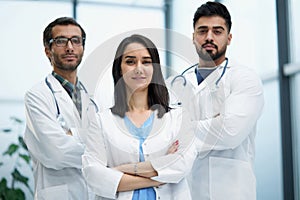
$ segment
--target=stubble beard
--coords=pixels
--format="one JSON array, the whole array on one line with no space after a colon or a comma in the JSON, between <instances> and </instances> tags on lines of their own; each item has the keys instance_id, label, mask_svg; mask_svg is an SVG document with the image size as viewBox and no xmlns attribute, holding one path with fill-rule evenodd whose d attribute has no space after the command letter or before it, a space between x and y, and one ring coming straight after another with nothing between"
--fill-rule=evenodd
<instances>
[{"instance_id":1,"label":"stubble beard","mask_svg":"<svg viewBox=\"0 0 300 200\"><path fill-rule=\"evenodd\" d=\"M201 59L205 61L213 61L217 60L221 57L225 55L227 47L226 46L219 51L217 45L216 47L216 51L215 55L212 51L207 51L202 47L197 47L196 45L196 50L199 57Z\"/></svg>"},{"instance_id":2,"label":"stubble beard","mask_svg":"<svg viewBox=\"0 0 300 200\"><path fill-rule=\"evenodd\" d=\"M55 54L52 56L54 57L55 65L58 69L65 71L69 71L70 72L75 71L78 67L82 60L82 56L84 55L76 55L77 60L75 64L72 63L68 64L64 64L66 63L62 62L62 58L59 56Z\"/></svg>"}]
</instances>

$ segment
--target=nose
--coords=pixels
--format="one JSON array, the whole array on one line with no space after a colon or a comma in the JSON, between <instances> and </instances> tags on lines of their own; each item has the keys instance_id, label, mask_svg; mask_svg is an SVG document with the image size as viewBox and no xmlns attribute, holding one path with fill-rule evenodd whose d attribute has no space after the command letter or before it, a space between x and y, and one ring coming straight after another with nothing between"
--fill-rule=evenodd
<instances>
[{"instance_id":1,"label":"nose","mask_svg":"<svg viewBox=\"0 0 300 200\"><path fill-rule=\"evenodd\" d=\"M141 61L138 61L138 62L135 69L135 73L138 74L142 74L142 67L143 65Z\"/></svg>"},{"instance_id":2,"label":"nose","mask_svg":"<svg viewBox=\"0 0 300 200\"><path fill-rule=\"evenodd\" d=\"M206 40L209 41L213 41L213 33L210 29L207 33L207 35Z\"/></svg>"},{"instance_id":3,"label":"nose","mask_svg":"<svg viewBox=\"0 0 300 200\"><path fill-rule=\"evenodd\" d=\"M71 40L68 40L66 47L66 49L69 53L70 51L73 52L74 48L72 43Z\"/></svg>"}]
</instances>

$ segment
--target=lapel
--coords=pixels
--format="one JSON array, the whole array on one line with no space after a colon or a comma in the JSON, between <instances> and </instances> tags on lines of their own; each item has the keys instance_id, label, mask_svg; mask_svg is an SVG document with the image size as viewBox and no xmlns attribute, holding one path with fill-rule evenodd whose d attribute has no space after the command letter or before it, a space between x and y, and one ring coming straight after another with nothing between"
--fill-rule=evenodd
<instances>
[{"instance_id":1,"label":"lapel","mask_svg":"<svg viewBox=\"0 0 300 200\"><path fill-rule=\"evenodd\" d=\"M157 134L164 125L166 118L167 114L166 113L162 119L158 119L157 116L157 111L154 111L153 125L148 137L153 135ZM109 108L109 113L112 120L111 121L111 122L114 121L119 125L117 125L113 127L118 127L122 130L123 128L123 132L124 132L131 135L128 130L125 124L124 119L124 118L119 117L113 114Z\"/></svg>"},{"instance_id":2,"label":"lapel","mask_svg":"<svg viewBox=\"0 0 300 200\"><path fill-rule=\"evenodd\" d=\"M193 69L193 72L189 72L187 75L187 80L190 80L191 84L192 84L196 94L203 90L208 88L208 90L212 91L216 90L216 83L218 79L222 76L222 73L226 64L226 60L216 69L198 85L196 75ZM229 68L230 66L228 65L225 67ZM222 77L221 81L221 82L223 81L222 79L225 77ZM224 75L225 76L226 72Z\"/></svg>"},{"instance_id":3,"label":"lapel","mask_svg":"<svg viewBox=\"0 0 300 200\"><path fill-rule=\"evenodd\" d=\"M47 78L52 88L56 99L60 110L62 113L72 111L73 117L74 115L78 124L79 125L81 120L80 117L80 116L74 103L71 98L67 92L62 86L58 80L51 74L49 74ZM64 112L62 112L63 110Z\"/></svg>"},{"instance_id":4,"label":"lapel","mask_svg":"<svg viewBox=\"0 0 300 200\"><path fill-rule=\"evenodd\" d=\"M89 106L90 100L89 96L85 90L83 89L80 90L81 95L82 107L82 111L81 115L82 123L88 123L88 116L87 118ZM79 113L77 112L78 116L79 118ZM77 108L76 110L77 111Z\"/></svg>"}]
</instances>

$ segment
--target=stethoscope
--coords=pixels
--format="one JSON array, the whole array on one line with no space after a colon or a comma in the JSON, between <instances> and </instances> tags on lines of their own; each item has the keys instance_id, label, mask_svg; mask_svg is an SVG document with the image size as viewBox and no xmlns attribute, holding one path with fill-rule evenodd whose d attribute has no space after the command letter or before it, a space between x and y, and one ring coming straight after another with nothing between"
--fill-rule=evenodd
<instances>
[{"instance_id":1,"label":"stethoscope","mask_svg":"<svg viewBox=\"0 0 300 200\"><path fill-rule=\"evenodd\" d=\"M187 81L184 75L186 72L195 67L199 64L197 63L193 65L184 70L182 73L174 77L171 82L171 86L173 86L174 83L177 78L179 78L183 79L183 86L186 86L187 82ZM217 88L220 81L224 75L227 68L228 62L228 58L225 58L226 62L224 67L220 76L215 83L215 84Z\"/></svg>"},{"instance_id":2,"label":"stethoscope","mask_svg":"<svg viewBox=\"0 0 300 200\"><path fill-rule=\"evenodd\" d=\"M55 90L54 92L53 88L50 83L47 79L47 76L45 79L45 82L48 87L52 93L53 95L56 106L57 113L56 116L57 121L60 123L61 127L68 130L68 128L66 122L62 116L59 108L57 100L55 96ZM89 98L91 102L92 102L96 109L96 112L98 112L98 107L94 100L90 98ZM86 94L88 95L87 91L83 84L79 81L79 82L81 89L83 89Z\"/></svg>"}]
</instances>

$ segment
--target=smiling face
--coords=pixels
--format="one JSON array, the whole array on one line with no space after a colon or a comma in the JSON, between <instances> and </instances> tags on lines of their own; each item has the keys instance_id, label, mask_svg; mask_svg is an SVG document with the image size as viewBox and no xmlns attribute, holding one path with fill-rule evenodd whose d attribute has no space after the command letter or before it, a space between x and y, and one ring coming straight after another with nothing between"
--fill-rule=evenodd
<instances>
[{"instance_id":1,"label":"smiling face","mask_svg":"<svg viewBox=\"0 0 300 200\"><path fill-rule=\"evenodd\" d=\"M193 36L193 42L195 46L200 59L204 61L209 61L213 60L217 66L224 61L227 47L230 44L232 36L231 33L228 33L228 29L226 25L225 21L222 17L216 16L204 16L199 18L195 24Z\"/></svg>"},{"instance_id":2,"label":"smiling face","mask_svg":"<svg viewBox=\"0 0 300 200\"><path fill-rule=\"evenodd\" d=\"M142 44L138 43L132 43L128 45L127 46L122 56L121 69L121 73L123 74L123 78L127 88L131 92L146 90L147 90L148 87L152 79L153 72L153 68L152 59L149 52L148 51Z\"/></svg>"},{"instance_id":3,"label":"smiling face","mask_svg":"<svg viewBox=\"0 0 300 200\"><path fill-rule=\"evenodd\" d=\"M46 47L45 50L47 56L51 61L51 63L54 69L54 71L75 71L81 62L83 56L83 52L84 50L83 45L78 45L80 46L73 45L71 41L68 41L66 45L67 46L57 46L54 41L50 47ZM74 25L57 25L53 27L52 32L53 39L55 39L61 37L68 38L77 37L81 38L81 31L79 27Z\"/></svg>"}]
</instances>

